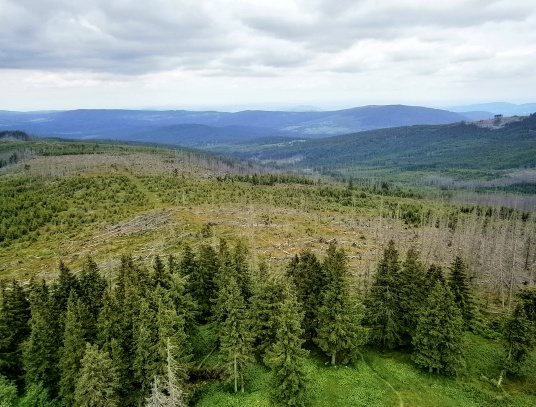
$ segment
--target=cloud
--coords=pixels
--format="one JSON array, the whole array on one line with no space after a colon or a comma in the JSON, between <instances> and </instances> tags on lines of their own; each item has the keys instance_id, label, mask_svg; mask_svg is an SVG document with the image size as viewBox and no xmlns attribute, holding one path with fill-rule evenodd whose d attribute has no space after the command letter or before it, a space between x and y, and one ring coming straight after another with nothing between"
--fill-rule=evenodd
<instances>
[{"instance_id":1,"label":"cloud","mask_svg":"<svg viewBox=\"0 0 536 407\"><path fill-rule=\"evenodd\" d=\"M526 89L536 85L536 75L529 69L536 64L534 48L536 41L536 10L529 0L447 0L440 2L421 0L224 0L157 0L147 3L131 0L0 0L0 72L27 72L24 83L37 87L122 86L149 83L154 86L153 78L169 78L174 81L199 81L206 77L214 87L231 78L244 78L244 85L266 89L254 79L282 78L272 85L282 89L295 87L301 77L306 77L307 88L313 88L315 83L322 92L338 88L339 94L386 84L398 87L401 93L421 82L432 87L432 80L457 87L477 83L479 77L503 79L513 86L515 77L523 73Z\"/></svg>"}]
</instances>

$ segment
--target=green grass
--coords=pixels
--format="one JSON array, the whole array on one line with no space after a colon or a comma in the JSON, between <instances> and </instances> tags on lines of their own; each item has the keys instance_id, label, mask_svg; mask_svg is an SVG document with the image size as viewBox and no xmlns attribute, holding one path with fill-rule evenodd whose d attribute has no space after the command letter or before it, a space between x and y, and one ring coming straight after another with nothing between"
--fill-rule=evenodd
<instances>
[{"instance_id":1,"label":"green grass","mask_svg":"<svg viewBox=\"0 0 536 407\"><path fill-rule=\"evenodd\" d=\"M354 365L332 367L319 352L313 351L305 363L309 383L308 398L310 407L390 406L421 407L472 407L485 406L508 407L527 407L536 405L536 354L527 363L525 377L515 380L507 379L502 389L498 389L495 384L500 372L499 365L502 354L502 347L497 341L489 340L468 333L465 338L467 349L467 370L457 378L445 377L427 373L417 368L412 362L409 354L403 351L381 352L371 349L364 349L363 358ZM229 407L270 406L270 371L262 366L255 366L250 370L245 394L233 394L229 386L221 384L208 385L203 391L196 406L208 407L219 406Z\"/></svg>"}]
</instances>

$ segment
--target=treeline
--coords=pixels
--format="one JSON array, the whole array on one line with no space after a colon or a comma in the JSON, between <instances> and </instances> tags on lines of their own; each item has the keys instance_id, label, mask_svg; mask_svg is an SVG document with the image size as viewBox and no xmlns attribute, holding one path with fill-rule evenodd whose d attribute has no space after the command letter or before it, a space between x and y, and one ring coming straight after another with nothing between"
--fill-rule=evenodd
<instances>
[{"instance_id":1,"label":"treeline","mask_svg":"<svg viewBox=\"0 0 536 407\"><path fill-rule=\"evenodd\" d=\"M465 367L463 333L467 330L486 335L487 326L474 301L465 263L457 256L445 274L439 266L423 267L416 250L410 249L402 262L393 241L389 242L378 265L372 284L364 294L357 295L344 251L331 244L322 260L310 251L304 251L292 259L282 276L270 276L265 265L251 270L246 247L239 242L233 249L223 240L217 249L203 244L195 253L186 245L180 257L155 258L151 269L125 255L113 279L103 277L94 261L89 258L77 274L60 262L58 279L51 282L33 280L26 284L15 281L2 284L0 302L0 400L7 406L184 406L193 404L202 393L204 381L228 382L230 392L245 391L248 369L259 362L272 369L273 404L291 406L307 405L307 374L303 364L309 350L316 346L333 365L357 362L366 345L386 349L403 347L411 350L414 363L429 372L452 375L463 372ZM505 352L499 386L505 375L519 374L534 346L536 330L536 290L526 289L520 292L514 310L504 325Z\"/></svg>"}]
</instances>

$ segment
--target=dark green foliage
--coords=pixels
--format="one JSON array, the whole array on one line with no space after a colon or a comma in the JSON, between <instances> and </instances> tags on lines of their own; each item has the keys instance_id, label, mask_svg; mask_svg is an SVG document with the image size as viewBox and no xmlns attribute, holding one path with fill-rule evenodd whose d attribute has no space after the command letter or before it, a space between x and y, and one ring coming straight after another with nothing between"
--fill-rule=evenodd
<instances>
[{"instance_id":1,"label":"dark green foliage","mask_svg":"<svg viewBox=\"0 0 536 407\"><path fill-rule=\"evenodd\" d=\"M95 340L97 336L97 321L99 313L103 305L103 295L107 285L105 278L101 275L95 262L89 256L84 263L78 279L78 297L87 309L87 314L85 323L87 339L90 340Z\"/></svg>"},{"instance_id":2,"label":"dark green foliage","mask_svg":"<svg viewBox=\"0 0 536 407\"><path fill-rule=\"evenodd\" d=\"M314 340L324 352L331 357L331 364L335 365L338 357L347 359L352 357L356 352L358 347L366 343L367 339L367 332L361 325L363 310L351 293L349 282L349 272L346 264L347 260L343 250L337 249L332 243L327 251L327 256L322 265L324 270L326 284L321 293L321 304L318 310L318 325L316 329L317 334Z\"/></svg>"},{"instance_id":3,"label":"dark green foliage","mask_svg":"<svg viewBox=\"0 0 536 407\"><path fill-rule=\"evenodd\" d=\"M402 344L410 343L415 331L420 310L429 292L426 289L424 267L419 259L419 254L414 248L410 248L407 253L399 274L399 280L398 285L400 314L402 321Z\"/></svg>"},{"instance_id":4,"label":"dark green foliage","mask_svg":"<svg viewBox=\"0 0 536 407\"><path fill-rule=\"evenodd\" d=\"M461 313L447 284L438 280L421 308L413 340L414 352L412 358L418 366L428 369L428 371L452 375L459 373L464 367L463 345L462 341L463 329L463 321Z\"/></svg>"},{"instance_id":5,"label":"dark green foliage","mask_svg":"<svg viewBox=\"0 0 536 407\"><path fill-rule=\"evenodd\" d=\"M50 399L47 389L43 388L41 384L32 384L27 387L24 396L19 400L18 407L54 407L58 405Z\"/></svg>"},{"instance_id":6,"label":"dark green foliage","mask_svg":"<svg viewBox=\"0 0 536 407\"><path fill-rule=\"evenodd\" d=\"M286 273L290 280L295 286L298 300L302 305L304 312L303 326L306 334L310 336L315 336L318 325L318 311L321 305L322 297L322 290L326 283L326 276L325 271L315 255L310 251L303 251L300 255L293 258L287 268Z\"/></svg>"},{"instance_id":7,"label":"dark green foliage","mask_svg":"<svg viewBox=\"0 0 536 407\"><path fill-rule=\"evenodd\" d=\"M278 302L274 310L274 322L273 326L275 333L274 341L269 347L264 358L265 363L273 369L273 389L272 398L276 403L286 406L304 406L306 402L307 385L303 363L305 357L308 352L301 348L304 341L301 337L303 330L300 325L304 314L300 309L295 293L287 288L283 293L283 300Z\"/></svg>"},{"instance_id":8,"label":"dark green foliage","mask_svg":"<svg viewBox=\"0 0 536 407\"><path fill-rule=\"evenodd\" d=\"M158 254L155 258L153 267L154 271L153 275L154 285L156 287L160 286L164 288L169 289L171 282L171 270L166 270L165 265Z\"/></svg>"},{"instance_id":9,"label":"dark green foliage","mask_svg":"<svg viewBox=\"0 0 536 407\"><path fill-rule=\"evenodd\" d=\"M192 273L188 275L187 286L187 291L191 294L192 298L198 305L200 313L199 317L202 321L206 321L208 317L212 314L212 299L216 298L217 292L216 279L219 269L219 262L218 257L214 249L209 246L204 245L200 247L198 256L197 267L192 267Z\"/></svg>"},{"instance_id":10,"label":"dark green foliage","mask_svg":"<svg viewBox=\"0 0 536 407\"><path fill-rule=\"evenodd\" d=\"M17 386L12 382L11 382L2 375L0 375L0 407L15 407L17 403Z\"/></svg>"},{"instance_id":11,"label":"dark green foliage","mask_svg":"<svg viewBox=\"0 0 536 407\"><path fill-rule=\"evenodd\" d=\"M536 290L528 288L521 291L517 294L518 301L511 315L506 322L504 328L504 338L506 349L506 354L504 364L505 371L511 374L516 375L520 374L525 362L536 345Z\"/></svg>"},{"instance_id":12,"label":"dark green foliage","mask_svg":"<svg viewBox=\"0 0 536 407\"><path fill-rule=\"evenodd\" d=\"M239 382L242 393L244 390L244 373L246 368L253 361L252 352L252 344L253 338L251 330L251 322L244 299L241 294L240 288L234 278L231 276L226 280L226 284L220 287L215 312L215 317L218 322L220 347L220 351L225 375L232 384L233 382L234 392L238 392Z\"/></svg>"},{"instance_id":13,"label":"dark green foliage","mask_svg":"<svg viewBox=\"0 0 536 407\"><path fill-rule=\"evenodd\" d=\"M117 372L113 362L108 353L98 349L96 345L87 344L81 364L80 376L76 384L73 407L113 407L120 406L119 400L117 396L117 392L120 385Z\"/></svg>"},{"instance_id":14,"label":"dark green foliage","mask_svg":"<svg viewBox=\"0 0 536 407\"><path fill-rule=\"evenodd\" d=\"M79 299L71 295L68 301L65 322L65 329L63 337L63 345L60 350L59 367L60 372L59 391L59 397L63 406L68 407L72 405L74 401L74 391L76 383L78 379L82 358L84 356L88 334L85 324L87 321L88 311L84 303Z\"/></svg>"},{"instance_id":15,"label":"dark green foliage","mask_svg":"<svg viewBox=\"0 0 536 407\"><path fill-rule=\"evenodd\" d=\"M266 351L275 341L276 331L275 322L278 317L279 308L283 299L284 287L287 281L267 280L259 280L254 289L254 294L251 299L251 313L252 331L255 337L254 342L254 346L257 358L260 360Z\"/></svg>"},{"instance_id":16,"label":"dark green foliage","mask_svg":"<svg viewBox=\"0 0 536 407\"><path fill-rule=\"evenodd\" d=\"M59 323L55 305L50 297L48 288L44 282L35 286L30 294L31 317L29 321L31 332L27 340L23 345L23 361L25 372L25 380L27 385L41 383L50 393L52 397L56 394L59 377L58 363L59 357L59 350L62 345L62 334L58 334L59 328Z\"/></svg>"},{"instance_id":17,"label":"dark green foliage","mask_svg":"<svg viewBox=\"0 0 536 407\"><path fill-rule=\"evenodd\" d=\"M435 264L431 264L427 271L424 284L426 292L430 292L438 281L445 282L445 279L441 267Z\"/></svg>"},{"instance_id":18,"label":"dark green foliage","mask_svg":"<svg viewBox=\"0 0 536 407\"><path fill-rule=\"evenodd\" d=\"M367 309L366 318L366 324L371 328L370 335L371 343L391 349L399 345L401 341L401 337L403 333L403 323L400 312L399 291L398 283L400 270L400 265L398 259L398 252L395 247L395 243L392 239L384 251L382 259L380 260L368 298L366 302Z\"/></svg>"},{"instance_id":19,"label":"dark green foliage","mask_svg":"<svg viewBox=\"0 0 536 407\"><path fill-rule=\"evenodd\" d=\"M462 259L458 256L456 256L451 266L450 271L451 271L448 282L449 282L449 287L454 297L454 300L460 309L464 323L465 329L471 329L475 318L475 306L468 281L467 272L467 268Z\"/></svg>"},{"instance_id":20,"label":"dark green foliage","mask_svg":"<svg viewBox=\"0 0 536 407\"><path fill-rule=\"evenodd\" d=\"M22 350L20 344L30 335L30 330L28 323L30 316L30 304L27 298L27 294L18 282L14 281L8 285L0 284L0 375L4 375L9 380L13 380L20 383L23 375L22 362Z\"/></svg>"}]
</instances>

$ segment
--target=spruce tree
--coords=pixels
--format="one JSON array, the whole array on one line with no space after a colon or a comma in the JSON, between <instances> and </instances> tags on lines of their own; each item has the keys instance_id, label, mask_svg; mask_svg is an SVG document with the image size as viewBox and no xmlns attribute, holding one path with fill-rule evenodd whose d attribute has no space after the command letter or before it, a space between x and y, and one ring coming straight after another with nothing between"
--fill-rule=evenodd
<instances>
[{"instance_id":1,"label":"spruce tree","mask_svg":"<svg viewBox=\"0 0 536 407\"><path fill-rule=\"evenodd\" d=\"M28 338L23 345L23 361L25 372L25 380L27 385L42 383L45 388L49 390L51 397L55 397L59 379L58 362L59 356L58 351L62 344L62 335L58 335L58 316L55 311L55 307L51 303L48 288L43 280L42 284L36 285L30 294L31 317L29 321L31 332Z\"/></svg>"},{"instance_id":2,"label":"spruce tree","mask_svg":"<svg viewBox=\"0 0 536 407\"><path fill-rule=\"evenodd\" d=\"M304 341L301 337L303 333L301 326L303 315L294 292L287 288L284 292L282 301L278 302L275 309L274 320L275 339L267 350L264 359L265 363L273 369L273 387L272 398L276 403L287 406L298 407L305 405L307 388L304 366L304 359L308 352L301 347Z\"/></svg>"},{"instance_id":3,"label":"spruce tree","mask_svg":"<svg viewBox=\"0 0 536 407\"><path fill-rule=\"evenodd\" d=\"M465 364L464 360L462 339L463 331L463 321L461 313L447 284L438 280L421 309L413 341L414 352L412 358L418 366L425 368L430 372L442 373L451 375L456 374L462 370Z\"/></svg>"},{"instance_id":4,"label":"spruce tree","mask_svg":"<svg viewBox=\"0 0 536 407\"><path fill-rule=\"evenodd\" d=\"M117 372L113 362L108 353L98 349L96 345L87 344L81 364L80 375L75 387L73 407L116 407L120 406L117 394L119 386L119 382Z\"/></svg>"},{"instance_id":5,"label":"spruce tree","mask_svg":"<svg viewBox=\"0 0 536 407\"><path fill-rule=\"evenodd\" d=\"M174 303L169 293L163 290L158 290L155 294L157 298L156 331L157 329L156 346L156 351L157 357L155 369L156 375L165 376L166 372L169 367L169 361L173 360L174 377L178 380L185 381L188 379L188 371L192 352L187 333L185 332L186 324L184 315L177 313Z\"/></svg>"},{"instance_id":6,"label":"spruce tree","mask_svg":"<svg viewBox=\"0 0 536 407\"><path fill-rule=\"evenodd\" d=\"M313 337L316 333L316 329L318 326L318 311L321 305L322 297L322 290L326 283L326 277L325 272L317 258L311 251L307 250L300 253L300 255L293 258L286 271L287 276L295 286L298 300L302 305L304 311L303 326L306 335Z\"/></svg>"},{"instance_id":7,"label":"spruce tree","mask_svg":"<svg viewBox=\"0 0 536 407\"><path fill-rule=\"evenodd\" d=\"M28 322L30 318L30 304L27 298L27 293L17 281L14 281L7 287L0 285L0 375L4 375L9 380L13 380L21 384L23 377L22 354L22 342L26 340L30 333Z\"/></svg>"},{"instance_id":8,"label":"spruce tree","mask_svg":"<svg viewBox=\"0 0 536 407\"><path fill-rule=\"evenodd\" d=\"M390 240L387 247L384 251L383 256L379 263L369 295L366 302L367 309L366 314L366 323L370 328L370 334L371 342L376 345L392 349L400 344L403 331L403 323L400 308L400 302L398 281L400 270L400 265L398 259L398 251L396 250L394 241Z\"/></svg>"},{"instance_id":9,"label":"spruce tree","mask_svg":"<svg viewBox=\"0 0 536 407\"><path fill-rule=\"evenodd\" d=\"M252 327L252 332L254 336L254 344L256 355L260 360L268 348L275 342L276 332L276 321L278 317L280 304L283 300L285 285L288 281L267 280L269 281L259 280L255 285L250 307Z\"/></svg>"},{"instance_id":10,"label":"spruce tree","mask_svg":"<svg viewBox=\"0 0 536 407\"><path fill-rule=\"evenodd\" d=\"M140 391L141 397L144 398L148 394L150 387L150 382L156 373L157 367L157 337L156 312L146 298L140 298L139 314L134 324L133 334L134 352L134 356L132 366L134 378Z\"/></svg>"},{"instance_id":11,"label":"spruce tree","mask_svg":"<svg viewBox=\"0 0 536 407\"><path fill-rule=\"evenodd\" d=\"M450 289L454 297L455 302L461 310L465 328L470 329L475 318L475 306L467 277L467 268L461 257L456 256L451 266L449 280L448 280Z\"/></svg>"},{"instance_id":12,"label":"spruce tree","mask_svg":"<svg viewBox=\"0 0 536 407\"><path fill-rule=\"evenodd\" d=\"M351 358L359 346L367 342L367 332L361 325L362 311L360 306L352 295L350 289L349 274L346 257L342 249L337 250L333 243L327 251L327 256L323 263L323 267L326 277L326 285L322 292L321 303L318 313L318 326L316 330L317 335L314 340L324 352L331 357L331 364L336 365L338 355Z\"/></svg>"},{"instance_id":13,"label":"spruce tree","mask_svg":"<svg viewBox=\"0 0 536 407\"><path fill-rule=\"evenodd\" d=\"M164 264L159 255L156 254L153 267L154 270L152 278L153 278L153 283L154 287L160 286L164 288L169 289L171 282L171 274L166 268Z\"/></svg>"},{"instance_id":14,"label":"spruce tree","mask_svg":"<svg viewBox=\"0 0 536 407\"><path fill-rule=\"evenodd\" d=\"M150 395L147 397L145 407L184 407L188 406L188 402L187 395L183 389L184 384L183 379L183 367L175 358L179 351L175 349L171 339L167 339L165 345L165 362L164 371L160 374L155 376L152 382Z\"/></svg>"},{"instance_id":15,"label":"spruce tree","mask_svg":"<svg viewBox=\"0 0 536 407\"><path fill-rule=\"evenodd\" d=\"M505 344L505 356L500 377L498 381L498 386L500 386L505 374L508 373L515 376L520 374L525 362L536 345L536 306L536 290L532 289L524 289L517 294L518 301L511 316L507 320L504 327L503 337Z\"/></svg>"},{"instance_id":16,"label":"spruce tree","mask_svg":"<svg viewBox=\"0 0 536 407\"><path fill-rule=\"evenodd\" d=\"M212 303L211 299L215 298L217 294L216 276L218 275L219 265L218 257L214 249L210 246L202 245L199 251L197 267L193 268L192 273L188 276L187 285L187 292L189 292L199 308L199 318L201 322L206 322L212 314Z\"/></svg>"},{"instance_id":17,"label":"spruce tree","mask_svg":"<svg viewBox=\"0 0 536 407\"><path fill-rule=\"evenodd\" d=\"M87 311L81 300L76 298L71 294L67 305L67 309L63 339L63 345L60 350L59 367L60 372L59 393L62 406L68 407L72 405L74 401L74 390L78 377L82 359L84 355L86 346L87 332L83 323L87 315Z\"/></svg>"},{"instance_id":18,"label":"spruce tree","mask_svg":"<svg viewBox=\"0 0 536 407\"><path fill-rule=\"evenodd\" d=\"M87 339L90 341L94 341L97 336L97 321L99 313L103 305L103 295L107 285L105 278L100 273L97 265L90 256L88 257L84 263L78 280L78 295L83 304L86 306L88 313L85 325L87 328Z\"/></svg>"},{"instance_id":19,"label":"spruce tree","mask_svg":"<svg viewBox=\"0 0 536 407\"><path fill-rule=\"evenodd\" d=\"M221 286L219 291L215 317L218 322L220 349L221 356L224 364L225 374L229 380L233 385L234 391L237 392L239 384L242 392L244 391L244 372L247 367L252 361L252 341L251 322L239 287L233 276L227 279L226 284Z\"/></svg>"}]
</instances>

